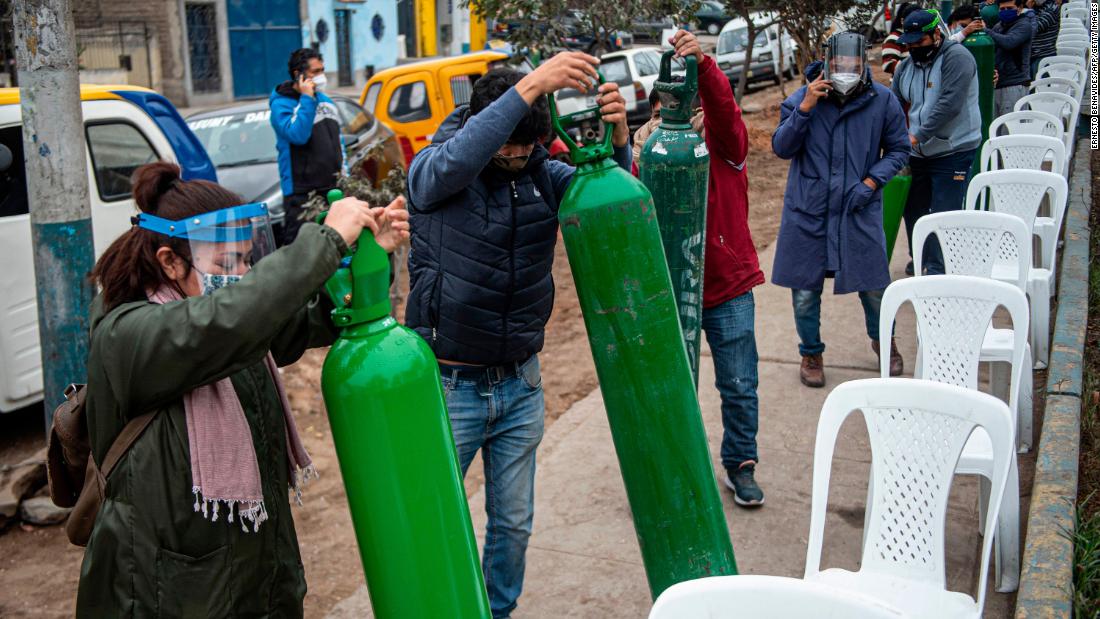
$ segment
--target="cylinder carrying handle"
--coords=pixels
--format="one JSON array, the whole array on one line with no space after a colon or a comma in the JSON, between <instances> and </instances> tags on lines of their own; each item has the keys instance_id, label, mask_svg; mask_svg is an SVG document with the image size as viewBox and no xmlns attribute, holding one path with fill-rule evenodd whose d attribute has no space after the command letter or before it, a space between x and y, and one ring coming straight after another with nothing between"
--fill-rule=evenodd
<instances>
[{"instance_id":1,"label":"cylinder carrying handle","mask_svg":"<svg viewBox=\"0 0 1100 619\"><path fill-rule=\"evenodd\" d=\"M389 257L367 229L363 231L355 245L341 261L336 271L326 282L324 287L335 307L332 313L334 323L341 328L380 318L389 314L391 307L389 296ZM334 189L327 192L326 199L330 205L344 197L342 190ZM328 212L324 211L316 219L322 224Z\"/></svg>"},{"instance_id":2,"label":"cylinder carrying handle","mask_svg":"<svg viewBox=\"0 0 1100 619\"><path fill-rule=\"evenodd\" d=\"M654 85L661 99L661 113L662 120L685 123L690 121L694 111L691 106L693 100L698 91L698 64L695 55L684 57L686 70L684 82L672 82L672 60L676 54L675 50L669 50L662 54L658 78Z\"/></svg>"},{"instance_id":3,"label":"cylinder carrying handle","mask_svg":"<svg viewBox=\"0 0 1100 619\"><path fill-rule=\"evenodd\" d=\"M580 147L564 129L573 126L579 122L594 117L599 118L599 105L593 108L587 108L574 113L563 116L559 116L554 95L550 94L548 98L551 120L554 131L561 138L568 148L573 165L597 161L611 157L614 152L612 141L614 127L612 123L604 122L604 133L602 141ZM601 72L597 72L599 85L605 84L605 80Z\"/></svg>"}]
</instances>

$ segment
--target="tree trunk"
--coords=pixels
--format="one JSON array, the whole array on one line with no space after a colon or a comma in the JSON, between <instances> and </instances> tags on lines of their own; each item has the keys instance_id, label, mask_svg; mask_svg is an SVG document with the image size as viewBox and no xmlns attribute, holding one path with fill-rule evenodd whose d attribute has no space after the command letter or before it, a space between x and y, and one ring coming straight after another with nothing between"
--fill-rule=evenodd
<instances>
[{"instance_id":1,"label":"tree trunk","mask_svg":"<svg viewBox=\"0 0 1100 619\"><path fill-rule=\"evenodd\" d=\"M748 81L748 73L751 66L756 30L751 20L746 14L745 18L747 25L747 32L748 40L742 65L742 69L740 74L736 96L739 102L743 98L747 89Z\"/></svg>"},{"instance_id":2,"label":"tree trunk","mask_svg":"<svg viewBox=\"0 0 1100 619\"><path fill-rule=\"evenodd\" d=\"M86 278L94 263L91 219L73 13L69 0L15 0L13 9L17 64L20 69L22 123L38 310L38 328L42 358L44 401L48 429L54 408L61 402L68 384L86 382L86 360L88 352L88 314L94 290Z\"/></svg>"},{"instance_id":3,"label":"tree trunk","mask_svg":"<svg viewBox=\"0 0 1100 619\"><path fill-rule=\"evenodd\" d=\"M785 100L787 96L786 85L785 87L786 78L785 74L787 70L785 53L783 43L785 30L780 25L778 39L779 67L779 86L781 91L781 95Z\"/></svg>"}]
</instances>

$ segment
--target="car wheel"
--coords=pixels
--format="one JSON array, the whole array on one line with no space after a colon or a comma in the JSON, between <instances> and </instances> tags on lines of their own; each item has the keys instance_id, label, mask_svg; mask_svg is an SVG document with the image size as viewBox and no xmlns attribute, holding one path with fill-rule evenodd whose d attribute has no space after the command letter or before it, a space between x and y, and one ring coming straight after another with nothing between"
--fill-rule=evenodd
<instances>
[{"instance_id":1,"label":"car wheel","mask_svg":"<svg viewBox=\"0 0 1100 619\"><path fill-rule=\"evenodd\" d=\"M707 24L706 30L708 34L713 36L719 34L720 28L718 24L714 23Z\"/></svg>"},{"instance_id":2,"label":"car wheel","mask_svg":"<svg viewBox=\"0 0 1100 619\"><path fill-rule=\"evenodd\" d=\"M589 54L597 58L600 58L609 51L603 43L598 43L593 44L588 51Z\"/></svg>"}]
</instances>

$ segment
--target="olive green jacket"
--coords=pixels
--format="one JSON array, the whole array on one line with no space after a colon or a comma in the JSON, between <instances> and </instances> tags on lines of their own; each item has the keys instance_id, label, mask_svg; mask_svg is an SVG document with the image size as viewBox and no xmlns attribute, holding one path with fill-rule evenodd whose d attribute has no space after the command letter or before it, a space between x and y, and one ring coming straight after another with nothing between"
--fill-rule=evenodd
<instances>
[{"instance_id":1,"label":"olive green jacket","mask_svg":"<svg viewBox=\"0 0 1100 619\"><path fill-rule=\"evenodd\" d=\"M160 305L145 301L123 304L104 314L101 297L93 304L91 341L88 362L87 417L94 458L100 463L116 436L131 418L155 410L155 419L114 469L82 563L77 603L78 617L301 617L306 586L288 498L289 472L284 414L277 389L263 360L270 350L280 367L297 361L307 348L329 345L337 335L329 318L330 304L316 293L337 267L347 245L332 228L305 223L296 241L264 258L240 282L211 294ZM188 391L230 376L250 426L269 518L256 532L243 532L239 519L228 523L224 513L215 523L195 512L186 421L182 397Z\"/></svg>"}]
</instances>

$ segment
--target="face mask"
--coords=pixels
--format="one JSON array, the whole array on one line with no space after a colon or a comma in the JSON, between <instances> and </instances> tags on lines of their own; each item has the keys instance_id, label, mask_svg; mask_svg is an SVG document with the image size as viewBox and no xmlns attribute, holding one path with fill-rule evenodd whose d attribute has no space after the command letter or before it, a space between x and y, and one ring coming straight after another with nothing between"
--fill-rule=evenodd
<instances>
[{"instance_id":1,"label":"face mask","mask_svg":"<svg viewBox=\"0 0 1100 619\"><path fill-rule=\"evenodd\" d=\"M492 156L492 163L497 166L507 171L515 173L521 171L527 164L530 155L524 155L512 157L508 157L497 154Z\"/></svg>"},{"instance_id":2,"label":"face mask","mask_svg":"<svg viewBox=\"0 0 1100 619\"><path fill-rule=\"evenodd\" d=\"M860 76L855 73L838 73L832 75L830 79L835 89L841 94L848 94L860 83Z\"/></svg>"},{"instance_id":3,"label":"face mask","mask_svg":"<svg viewBox=\"0 0 1100 619\"><path fill-rule=\"evenodd\" d=\"M314 84L317 91L323 91L327 83L326 75L322 73L312 78Z\"/></svg>"},{"instance_id":4,"label":"face mask","mask_svg":"<svg viewBox=\"0 0 1100 619\"><path fill-rule=\"evenodd\" d=\"M916 63L926 63L932 59L938 50L939 46L935 44L919 47L909 47L909 53Z\"/></svg>"},{"instance_id":5,"label":"face mask","mask_svg":"<svg viewBox=\"0 0 1100 619\"><path fill-rule=\"evenodd\" d=\"M1014 8L1010 9L1001 9L998 14L998 17L1000 21L1006 24L1010 24L1016 20L1018 16L1017 10Z\"/></svg>"},{"instance_id":6,"label":"face mask","mask_svg":"<svg viewBox=\"0 0 1100 619\"><path fill-rule=\"evenodd\" d=\"M196 272L200 275L201 294L204 296L211 294L217 290L239 282L243 276L241 275L222 275L205 273L198 269L193 267Z\"/></svg>"}]
</instances>

